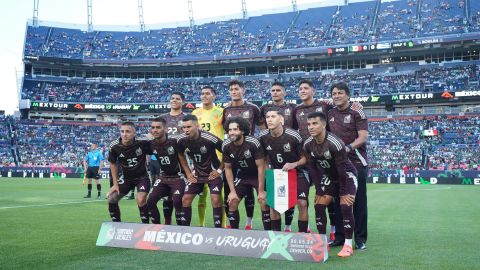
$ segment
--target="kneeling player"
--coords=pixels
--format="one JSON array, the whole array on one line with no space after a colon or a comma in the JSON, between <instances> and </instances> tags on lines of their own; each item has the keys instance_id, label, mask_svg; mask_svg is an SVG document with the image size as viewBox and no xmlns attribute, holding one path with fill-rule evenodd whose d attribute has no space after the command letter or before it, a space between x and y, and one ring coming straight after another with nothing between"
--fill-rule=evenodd
<instances>
[{"instance_id":1,"label":"kneeling player","mask_svg":"<svg viewBox=\"0 0 480 270\"><path fill-rule=\"evenodd\" d=\"M172 197L176 220L177 225L181 225L182 199L185 187L185 182L181 176L180 164L179 161L177 147L177 140L173 138L169 138L165 130L166 124L166 120L160 117L153 120L151 124L151 133L155 139L151 141L153 153L159 163L160 169L159 167L160 174L155 176L152 191L148 197L147 203L152 222L155 224L160 224L160 213L157 207L157 204L160 199L167 196Z\"/></svg>"},{"instance_id":2,"label":"kneeling player","mask_svg":"<svg viewBox=\"0 0 480 270\"><path fill-rule=\"evenodd\" d=\"M224 165L225 165L225 174L230 190L228 197L228 204L229 206L228 217L231 227L235 229L239 228L239 218L238 204L247 194L253 187L257 192L260 198L265 198L265 170L264 155L259 142L256 138L247 135L250 133L249 123L245 119L238 117L227 120L228 134L229 138L224 141L222 148ZM265 211L269 211L264 203L262 206L262 216L268 219L263 218L265 230L270 230L269 215L265 215Z\"/></svg>"},{"instance_id":3,"label":"kneeling player","mask_svg":"<svg viewBox=\"0 0 480 270\"><path fill-rule=\"evenodd\" d=\"M268 129L261 132L259 138L262 147L272 169L281 169L286 172L293 169L297 169L297 206L299 211L298 222L298 227L300 232L307 232L308 228L308 206L307 202L308 198L310 185L302 168L306 163L306 159L303 154L302 149L302 140L298 132L288 128L283 127L284 116L281 109L272 109L266 113L266 122ZM273 231L281 231L281 217L279 213L272 208L270 213L271 217L271 227Z\"/></svg>"},{"instance_id":4,"label":"kneeling player","mask_svg":"<svg viewBox=\"0 0 480 270\"><path fill-rule=\"evenodd\" d=\"M109 207L109 211L113 222L121 222L120 209L118 204L119 200L135 187L137 188L137 202L142 223L149 223L148 212L146 200L150 187L150 182L146 167L146 155L152 155L149 140L139 139L135 138L136 132L133 122L123 122L120 128L121 137L110 144L109 159L111 172L113 183L108 195ZM123 179L118 177L118 165L120 166L123 174Z\"/></svg>"},{"instance_id":5,"label":"kneeling player","mask_svg":"<svg viewBox=\"0 0 480 270\"><path fill-rule=\"evenodd\" d=\"M222 140L210 133L199 129L198 118L193 115L187 115L182 120L184 133L178 137L178 149L180 162L188 181L182 201L183 209L182 225L190 226L192 210L191 205L194 197L202 192L205 184L209 185L213 210L213 218L215 227L221 228L222 209L221 194L223 183L221 176L223 169L223 162L220 162L216 154L216 150L221 151L222 144ZM187 155L192 162L194 168L193 173L189 167L186 160Z\"/></svg>"},{"instance_id":6,"label":"kneeling player","mask_svg":"<svg viewBox=\"0 0 480 270\"><path fill-rule=\"evenodd\" d=\"M331 133L326 131L327 120L325 115L320 112L313 112L308 115L308 129L311 137L306 140L304 144L305 155L308 156L310 162L322 168L325 174L319 179L314 179L316 189L315 208L317 229L325 242L326 240L326 217L325 208L332 202L332 198L338 193L340 196L340 202L343 219L345 234L345 241L343 249L337 255L341 257L348 257L353 254L352 245L352 237L355 224L353 213L353 206L357 187L356 170L348 158L345 149L344 143L336 136Z\"/></svg>"}]
</instances>

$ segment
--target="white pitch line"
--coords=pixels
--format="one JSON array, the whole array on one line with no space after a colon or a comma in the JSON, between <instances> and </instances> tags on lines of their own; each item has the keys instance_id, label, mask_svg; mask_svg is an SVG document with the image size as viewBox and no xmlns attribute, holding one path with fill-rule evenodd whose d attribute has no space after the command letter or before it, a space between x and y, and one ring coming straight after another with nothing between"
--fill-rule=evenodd
<instances>
[{"instance_id":1,"label":"white pitch line","mask_svg":"<svg viewBox=\"0 0 480 270\"><path fill-rule=\"evenodd\" d=\"M376 189L368 192L372 192L379 191L377 192L384 191L426 191L441 190L445 190L452 189L452 187L441 187L437 188L429 188L411 189L400 189L402 188L396 189Z\"/></svg>"},{"instance_id":2,"label":"white pitch line","mask_svg":"<svg viewBox=\"0 0 480 270\"><path fill-rule=\"evenodd\" d=\"M73 204L92 203L97 202L105 202L105 200L96 200L94 201L76 201L70 202L56 203L46 204L28 205L12 206L0 207L0 210L12 209L23 208L39 207L50 206L66 205Z\"/></svg>"}]
</instances>

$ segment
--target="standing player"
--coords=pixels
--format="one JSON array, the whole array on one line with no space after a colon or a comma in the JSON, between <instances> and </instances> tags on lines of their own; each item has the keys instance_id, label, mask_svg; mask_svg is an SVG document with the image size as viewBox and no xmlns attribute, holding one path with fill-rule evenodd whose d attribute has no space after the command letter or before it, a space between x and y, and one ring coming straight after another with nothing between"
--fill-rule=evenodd
<instances>
[{"instance_id":1,"label":"standing player","mask_svg":"<svg viewBox=\"0 0 480 270\"><path fill-rule=\"evenodd\" d=\"M181 134L182 132L182 128L181 124L182 120L185 115L182 110L185 99L184 93L178 92L172 92L170 98L170 112L159 116L166 120L167 125L166 126L168 135L173 138ZM163 211L165 220L165 224L170 225L172 217L173 209L173 203L172 198L168 197L163 200Z\"/></svg>"},{"instance_id":2,"label":"standing player","mask_svg":"<svg viewBox=\"0 0 480 270\"><path fill-rule=\"evenodd\" d=\"M298 222L299 232L307 232L308 226L308 218L307 203L309 192L309 188L310 184L304 174L302 166L306 164L306 159L303 154L302 149L302 140L298 132L288 128L284 128L282 124L284 119L281 110L270 110L266 115L266 121L268 129L261 132L259 136L259 140L266 155L271 169L281 169L287 171L297 168L297 206L299 211ZM271 225L273 231L281 231L281 215L271 207L270 216L271 214Z\"/></svg>"},{"instance_id":3,"label":"standing player","mask_svg":"<svg viewBox=\"0 0 480 270\"><path fill-rule=\"evenodd\" d=\"M283 124L284 128L292 128L293 124L293 115L296 105L294 104L285 102L285 97L286 93L285 88L283 84L279 82L274 82L271 87L271 94L272 102L265 104L260 107L260 125L261 129L267 129L265 121L266 113L271 110L276 110L280 109L284 115L284 122ZM294 214L294 207L285 212L285 232L291 232L291 224L293 220Z\"/></svg>"},{"instance_id":4,"label":"standing player","mask_svg":"<svg viewBox=\"0 0 480 270\"><path fill-rule=\"evenodd\" d=\"M201 97L202 107L196 109L191 113L197 117L202 130L209 132L220 138L224 138L224 129L222 124L223 114L223 109L220 107L214 105L215 98L216 96L216 92L214 88L209 86L206 86L201 88ZM199 196L198 208L199 220L200 226L205 226L206 201L208 194L208 187L204 184L204 190ZM223 213L222 218L223 224L228 223L225 213ZM222 154L220 151L216 151L219 160L222 160Z\"/></svg>"},{"instance_id":5,"label":"standing player","mask_svg":"<svg viewBox=\"0 0 480 270\"><path fill-rule=\"evenodd\" d=\"M241 117L248 120L250 127L250 136L255 136L255 126L260 124L260 111L257 106L244 100L245 88L243 82L236 80L229 81L229 92L231 99L230 104L224 109L222 122L225 130L229 130L226 124L228 119L235 117ZM245 207L247 215L247 221L245 229L249 231L252 227L252 218L253 220L255 202L253 193L253 189L249 189L245 198ZM224 193L225 201L230 192L228 184L224 186ZM228 207L228 203L224 202L224 206Z\"/></svg>"},{"instance_id":6,"label":"standing player","mask_svg":"<svg viewBox=\"0 0 480 270\"><path fill-rule=\"evenodd\" d=\"M136 186L137 189L137 202L142 223L148 223L148 209L146 204L146 200L150 187L150 182L147 171L146 164L147 155L151 155L152 153L149 140L137 139L135 127L132 122L123 122L120 128L120 138L114 141L110 144L109 159L113 182L113 185L110 190L108 195L109 207L109 211L113 222L121 222L120 209L118 203L120 199ZM123 173L123 178L118 178L118 168L117 161Z\"/></svg>"},{"instance_id":7,"label":"standing player","mask_svg":"<svg viewBox=\"0 0 480 270\"><path fill-rule=\"evenodd\" d=\"M88 184L87 188L88 192L84 198L91 198L92 184L92 179L95 179L97 190L97 199L100 199L101 195L101 186L99 178L100 171L103 166L103 162L104 158L101 152L98 148L96 143L91 143L90 150L87 154L83 162L84 166L84 175L88 180Z\"/></svg>"},{"instance_id":8,"label":"standing player","mask_svg":"<svg viewBox=\"0 0 480 270\"><path fill-rule=\"evenodd\" d=\"M353 214L353 206L355 199L357 181L355 168L348 158L345 145L339 138L326 130L327 122L325 114L318 112L313 112L308 115L308 127L311 137L306 140L304 144L305 155L308 156L311 163L322 168L326 175L320 179L315 179L316 193L315 204L316 222L319 233L325 242L326 240L326 219L325 208L331 203L334 196L339 195L345 233L345 242L343 248L337 255L341 257L348 257L353 255L352 242L353 229L355 226L355 220Z\"/></svg>"},{"instance_id":9,"label":"standing player","mask_svg":"<svg viewBox=\"0 0 480 270\"><path fill-rule=\"evenodd\" d=\"M179 159L189 183L186 187L182 201L183 209L182 225L190 226L192 210L191 205L194 197L203 191L203 185L208 184L210 190L213 213L214 226L220 228L222 215L222 203L220 197L223 183L221 177L223 169L223 162L219 161L215 151L221 151L222 144L222 140L208 132L200 130L197 117L193 115L188 115L183 118L183 129L184 133L178 137L178 150L180 154ZM193 171L189 169L186 159L187 155L193 163Z\"/></svg>"},{"instance_id":10,"label":"standing player","mask_svg":"<svg viewBox=\"0 0 480 270\"><path fill-rule=\"evenodd\" d=\"M156 224L160 224L160 214L156 203L162 198L167 196L172 198L173 203L175 210L176 221L177 225L181 225L182 199L185 187L185 181L181 176L181 172L178 155L177 140L174 138L170 138L166 132L166 120L160 117L154 119L151 124L151 135L153 135L154 139L151 143L152 145L153 155L158 161L160 168L160 174L153 178L154 183L151 192L148 197L147 203L152 223Z\"/></svg>"},{"instance_id":11,"label":"standing player","mask_svg":"<svg viewBox=\"0 0 480 270\"><path fill-rule=\"evenodd\" d=\"M235 229L239 229L239 222L240 218L238 210L238 204L245 196L249 189L255 188L260 201L265 201L265 169L264 154L259 141L255 138L248 135L250 131L249 123L243 118L238 117L227 120L229 138L225 140L222 147L223 151L223 158L227 182L230 188L230 193L228 197L229 208L228 215L231 227ZM265 230L270 230L271 228L267 206L262 202L262 219Z\"/></svg>"},{"instance_id":12,"label":"standing player","mask_svg":"<svg viewBox=\"0 0 480 270\"><path fill-rule=\"evenodd\" d=\"M331 132L342 139L346 145L346 151L350 160L352 161L358 173L358 188L353 211L356 223L354 235L356 248L362 250L366 250L368 212L367 203L366 180L368 173L367 153L366 144L368 136L368 121L366 116L362 109L355 108L349 103L350 93L347 83L340 82L332 85L330 89L333 101L336 107L328 111L328 121ZM343 232L339 230L336 235L337 245L340 245L345 237Z\"/></svg>"}]
</instances>

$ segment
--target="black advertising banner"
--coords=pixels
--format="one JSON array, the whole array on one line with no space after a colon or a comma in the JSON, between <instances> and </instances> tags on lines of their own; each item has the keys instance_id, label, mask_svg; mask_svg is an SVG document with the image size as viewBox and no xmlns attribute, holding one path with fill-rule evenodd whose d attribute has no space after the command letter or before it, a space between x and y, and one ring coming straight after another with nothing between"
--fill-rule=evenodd
<instances>
[{"instance_id":1,"label":"black advertising banner","mask_svg":"<svg viewBox=\"0 0 480 270\"><path fill-rule=\"evenodd\" d=\"M147 250L183 252L217 255L293 261L320 262L325 262L328 258L327 243L321 240L319 234L301 233L291 233L267 231L223 229L215 228L179 226L115 222L103 222L96 242L96 246L128 248Z\"/></svg>"},{"instance_id":2,"label":"black advertising banner","mask_svg":"<svg viewBox=\"0 0 480 270\"><path fill-rule=\"evenodd\" d=\"M56 102L44 102L32 101L30 104L30 110L39 111L54 111L83 113L126 113L130 114L153 113L165 113L170 111L170 105L157 103L141 104L117 104L107 103L103 104L97 103L78 103ZM420 104L454 102L476 101L480 100L480 91L465 91L434 93L417 93L407 94L385 95L376 95L352 97L350 101L356 101L361 103L366 107L370 106L393 105L399 105ZM189 112L202 106L200 102L187 102L184 106L183 111ZM250 101L258 106L261 106L269 101ZM223 108L229 103L227 102L220 102L215 104ZM301 100L287 100L288 103L300 104Z\"/></svg>"}]
</instances>

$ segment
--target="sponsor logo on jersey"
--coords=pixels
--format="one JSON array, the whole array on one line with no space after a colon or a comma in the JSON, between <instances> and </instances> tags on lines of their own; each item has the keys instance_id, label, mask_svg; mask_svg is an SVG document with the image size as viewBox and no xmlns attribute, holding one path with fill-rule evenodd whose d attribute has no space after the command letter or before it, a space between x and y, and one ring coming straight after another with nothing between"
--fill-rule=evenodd
<instances>
[{"instance_id":1,"label":"sponsor logo on jersey","mask_svg":"<svg viewBox=\"0 0 480 270\"><path fill-rule=\"evenodd\" d=\"M124 158L125 157L122 152L119 156L120 158Z\"/></svg>"},{"instance_id":2,"label":"sponsor logo on jersey","mask_svg":"<svg viewBox=\"0 0 480 270\"><path fill-rule=\"evenodd\" d=\"M218 192L219 190L220 189L216 186L211 190L214 191Z\"/></svg>"},{"instance_id":3,"label":"sponsor logo on jersey","mask_svg":"<svg viewBox=\"0 0 480 270\"><path fill-rule=\"evenodd\" d=\"M269 144L266 148L266 150L267 150L271 151L272 149L270 145Z\"/></svg>"},{"instance_id":4,"label":"sponsor logo on jersey","mask_svg":"<svg viewBox=\"0 0 480 270\"><path fill-rule=\"evenodd\" d=\"M233 154L230 154L231 159L232 158L235 158Z\"/></svg>"},{"instance_id":5,"label":"sponsor logo on jersey","mask_svg":"<svg viewBox=\"0 0 480 270\"><path fill-rule=\"evenodd\" d=\"M333 122L334 122L334 117L333 117L328 121Z\"/></svg>"},{"instance_id":6,"label":"sponsor logo on jersey","mask_svg":"<svg viewBox=\"0 0 480 270\"><path fill-rule=\"evenodd\" d=\"M145 190L145 188L146 187L142 186L141 185L140 190Z\"/></svg>"},{"instance_id":7,"label":"sponsor logo on jersey","mask_svg":"<svg viewBox=\"0 0 480 270\"><path fill-rule=\"evenodd\" d=\"M177 190L173 193L176 195L180 194L179 190Z\"/></svg>"},{"instance_id":8,"label":"sponsor logo on jersey","mask_svg":"<svg viewBox=\"0 0 480 270\"><path fill-rule=\"evenodd\" d=\"M305 199L306 195L304 192L303 192L298 196L300 197L304 197Z\"/></svg>"}]
</instances>

